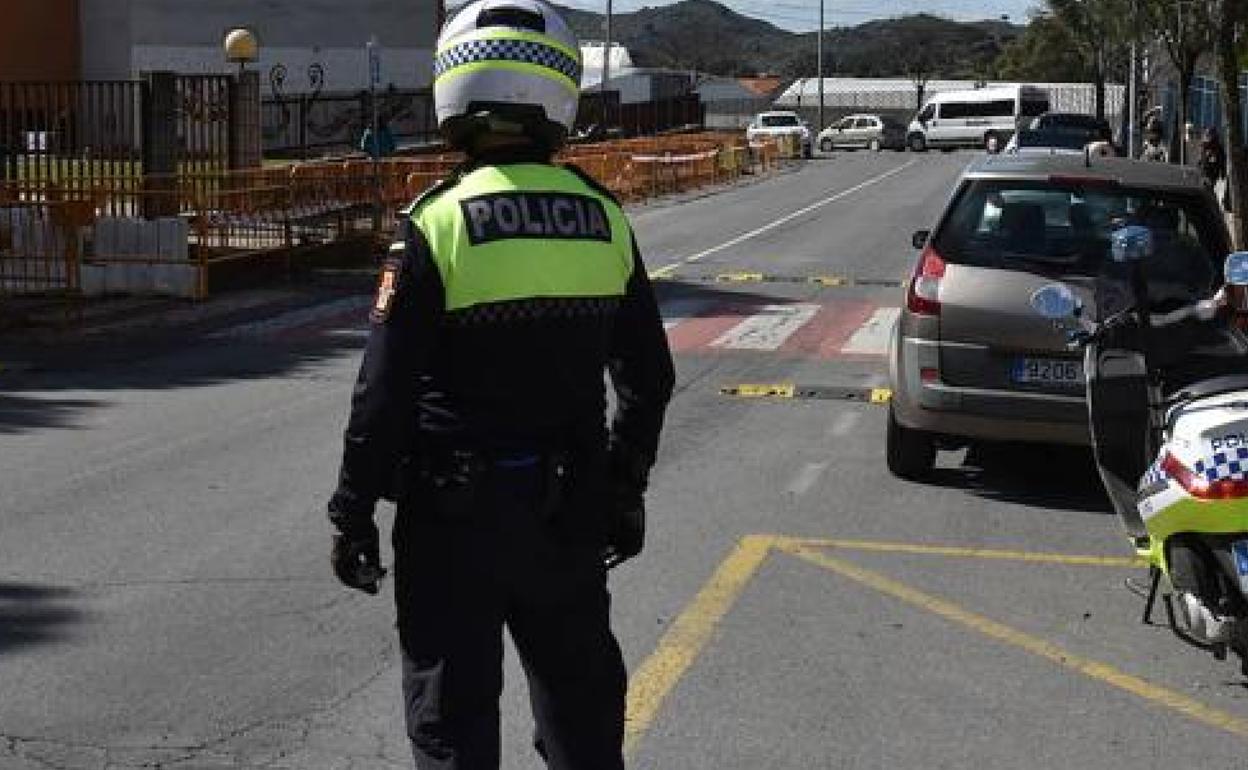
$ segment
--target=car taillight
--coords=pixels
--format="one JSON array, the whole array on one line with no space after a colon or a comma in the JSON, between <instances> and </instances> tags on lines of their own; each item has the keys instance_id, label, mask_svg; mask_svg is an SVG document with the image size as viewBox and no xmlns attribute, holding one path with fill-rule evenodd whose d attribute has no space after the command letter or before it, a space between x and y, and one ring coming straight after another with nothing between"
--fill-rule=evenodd
<instances>
[{"instance_id":1,"label":"car taillight","mask_svg":"<svg viewBox=\"0 0 1248 770\"><path fill-rule=\"evenodd\" d=\"M907 307L910 312L921 315L938 316L941 308L939 297L940 283L946 272L946 262L929 242L922 251L907 291Z\"/></svg>"},{"instance_id":2,"label":"car taillight","mask_svg":"<svg viewBox=\"0 0 1248 770\"><path fill-rule=\"evenodd\" d=\"M1211 482L1185 465L1171 453L1167 452L1161 463L1162 470L1175 480L1192 496L1201 499L1221 500L1248 497L1248 479L1238 479L1225 478Z\"/></svg>"}]
</instances>

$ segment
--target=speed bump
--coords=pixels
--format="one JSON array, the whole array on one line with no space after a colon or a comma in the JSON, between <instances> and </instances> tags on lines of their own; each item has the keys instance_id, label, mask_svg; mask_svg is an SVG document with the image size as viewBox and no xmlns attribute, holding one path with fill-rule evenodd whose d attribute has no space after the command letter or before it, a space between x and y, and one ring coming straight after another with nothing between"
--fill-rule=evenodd
<instances>
[{"instance_id":1,"label":"speed bump","mask_svg":"<svg viewBox=\"0 0 1248 770\"><path fill-rule=\"evenodd\" d=\"M887 405L893 396L890 388L854 386L802 385L789 383L777 384L741 384L722 387L719 392L724 395L745 398L771 398L828 400L860 402L876 405Z\"/></svg>"},{"instance_id":2,"label":"speed bump","mask_svg":"<svg viewBox=\"0 0 1248 770\"><path fill-rule=\"evenodd\" d=\"M792 384L742 384L721 388L722 394L746 398L794 398L796 394L796 386Z\"/></svg>"}]
</instances>

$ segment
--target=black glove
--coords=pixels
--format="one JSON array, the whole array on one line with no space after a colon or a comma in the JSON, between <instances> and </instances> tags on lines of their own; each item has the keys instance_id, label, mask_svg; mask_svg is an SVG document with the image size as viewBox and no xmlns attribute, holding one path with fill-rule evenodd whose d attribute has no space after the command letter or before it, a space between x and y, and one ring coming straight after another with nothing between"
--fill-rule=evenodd
<instances>
[{"instance_id":1,"label":"black glove","mask_svg":"<svg viewBox=\"0 0 1248 770\"><path fill-rule=\"evenodd\" d=\"M643 499L638 495L634 503L623 507L613 506L607 533L607 546L603 554L604 565L609 569L616 567L640 553L644 544L646 512Z\"/></svg>"},{"instance_id":2,"label":"black glove","mask_svg":"<svg viewBox=\"0 0 1248 770\"><path fill-rule=\"evenodd\" d=\"M378 594L380 581L388 572L381 564L378 531L370 515L366 516L348 513L335 506L335 501L331 501L329 509L330 520L340 531L334 535L331 553L331 563L335 574L344 585L372 595Z\"/></svg>"},{"instance_id":3,"label":"black glove","mask_svg":"<svg viewBox=\"0 0 1248 770\"><path fill-rule=\"evenodd\" d=\"M644 547L646 513L644 499L652 458L633 451L618 441L613 443L609 451L610 491L609 509L606 530L607 541L603 556L604 565L610 569L639 554Z\"/></svg>"}]
</instances>

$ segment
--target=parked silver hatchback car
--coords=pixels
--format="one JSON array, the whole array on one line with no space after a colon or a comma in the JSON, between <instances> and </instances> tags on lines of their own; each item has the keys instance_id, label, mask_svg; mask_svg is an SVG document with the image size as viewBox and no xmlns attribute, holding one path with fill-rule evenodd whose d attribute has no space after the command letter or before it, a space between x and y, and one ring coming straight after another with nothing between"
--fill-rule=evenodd
<instances>
[{"instance_id":1,"label":"parked silver hatchback car","mask_svg":"<svg viewBox=\"0 0 1248 770\"><path fill-rule=\"evenodd\" d=\"M819 149L826 153L838 148L864 148L876 151L883 149L904 150L906 145L906 126L894 118L872 114L847 115L819 132L817 143Z\"/></svg>"},{"instance_id":2,"label":"parked silver hatchback car","mask_svg":"<svg viewBox=\"0 0 1248 770\"><path fill-rule=\"evenodd\" d=\"M932 469L937 450L985 440L1087 444L1088 435L1082 355L1068 348L1064 334L1030 308L1029 298L1039 287L1057 280L1072 286L1088 306L1107 311L1127 297L1107 297L1110 233L1126 224L1142 224L1153 230L1156 253L1148 264L1149 297L1161 310L1208 294L1220 281L1220 265L1230 245L1222 210L1193 169L1114 158L1038 155L979 157L966 168L934 230L914 233L913 244L920 252L890 348L890 374L893 393L888 420L887 463L893 473L904 478L920 479Z\"/></svg>"}]
</instances>

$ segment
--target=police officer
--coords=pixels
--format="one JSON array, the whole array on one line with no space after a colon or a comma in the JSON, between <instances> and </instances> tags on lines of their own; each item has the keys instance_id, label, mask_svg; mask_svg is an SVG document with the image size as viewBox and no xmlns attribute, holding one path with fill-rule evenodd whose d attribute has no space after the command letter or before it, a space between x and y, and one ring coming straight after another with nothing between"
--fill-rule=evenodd
<instances>
[{"instance_id":1,"label":"police officer","mask_svg":"<svg viewBox=\"0 0 1248 770\"><path fill-rule=\"evenodd\" d=\"M535 744L551 769L621 769L626 670L610 624L606 569L640 552L644 533L643 496L675 375L653 292L626 219L610 194L575 168L552 165L551 158L574 123L581 69L578 42L563 20L542 0L476 0L446 25L437 46L434 95L440 130L449 143L467 153L467 163L404 211L371 311L371 331L352 402L338 487L328 506L335 534L331 561L340 581L373 594L383 574L373 511L379 497L398 501L393 540L406 724L418 769L498 769L503 627L509 630L526 672L536 725ZM604 371L610 374L616 398L614 417L607 426Z\"/></svg>"}]
</instances>

